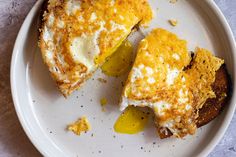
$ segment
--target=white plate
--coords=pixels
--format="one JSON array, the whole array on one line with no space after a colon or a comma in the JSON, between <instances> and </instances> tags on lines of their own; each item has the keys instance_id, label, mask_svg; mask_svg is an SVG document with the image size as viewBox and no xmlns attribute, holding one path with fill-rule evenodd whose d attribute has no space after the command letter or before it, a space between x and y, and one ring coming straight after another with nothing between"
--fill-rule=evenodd
<instances>
[{"instance_id":1,"label":"white plate","mask_svg":"<svg viewBox=\"0 0 236 157\"><path fill-rule=\"evenodd\" d=\"M124 157L132 155L136 157L147 156L178 157L197 156L206 156L220 140L228 126L233 115L235 107L235 84L233 88L233 96L224 112L215 120L208 125L198 130L196 136L189 136L183 140L175 139L169 139L161 140L156 137L154 128L151 126L142 133L134 135L128 135L118 134L113 131L113 125L120 113L117 104L120 95L121 83L126 78L108 78L99 71L84 86L80 91L73 93L67 100L59 93L46 68L42 61L40 52L37 45L38 34L37 30L38 18L38 14L43 0L38 0L27 17L19 33L15 46L12 59L11 70L11 83L13 99L18 116L25 131L33 143L43 155L55 157L73 157L77 156L82 157L94 156L113 157ZM150 0L152 7L155 12L156 16L151 25L150 29L156 27L162 27L176 33L182 38L187 40L189 44L189 49L192 50L197 46L203 47L211 50L218 56L224 58L232 78L233 83L235 83L235 58L236 51L234 39L231 31L224 17L212 0L182 0L175 4L170 4L168 0ZM91 123L93 130L79 137L70 132L66 132L65 129L68 124L76 120L83 115L86 115ZM101 112L99 101L101 97L106 97L110 100L107 108L107 112ZM179 25L174 28L168 24L167 20L174 18L179 20ZM141 35L137 34L130 37L136 44L141 39ZM106 78L108 81L107 85L97 82L98 77ZM93 138L90 134L94 134Z\"/></svg>"}]
</instances>

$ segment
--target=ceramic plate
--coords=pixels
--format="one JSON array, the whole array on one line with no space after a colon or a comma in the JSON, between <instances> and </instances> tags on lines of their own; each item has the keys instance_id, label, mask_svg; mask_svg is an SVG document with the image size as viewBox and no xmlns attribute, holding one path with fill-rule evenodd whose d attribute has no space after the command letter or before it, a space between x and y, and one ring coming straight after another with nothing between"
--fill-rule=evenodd
<instances>
[{"instance_id":1,"label":"ceramic plate","mask_svg":"<svg viewBox=\"0 0 236 157\"><path fill-rule=\"evenodd\" d=\"M18 116L25 131L33 143L43 155L54 157L97 157L101 156L106 157L128 157L132 156L139 157L147 156L177 157L207 156L214 147L220 140L228 126L233 115L235 107L235 83L233 89L233 95L227 107L221 115L208 125L198 130L196 135L187 137L182 140L172 138L161 140L157 137L153 125L151 125L143 132L133 135L118 134L114 132L113 127L114 123L120 114L118 107L118 102L122 86L121 82L125 80L125 76L118 78L107 77L99 69L92 78L79 90L66 99L58 91L53 80L52 80L46 67L43 63L40 52L37 45L38 39L38 25L39 13L43 0L38 0L25 20L20 31L16 41L12 59L11 70L11 83L13 99ZM231 31L224 17L212 0L181 0L174 4L169 3L169 0L150 0L151 5L155 13L155 17L151 24L150 28L143 30L144 34L156 27L162 27L175 33L181 38L187 40L189 49L192 50L197 46L209 49L218 56L224 58L233 82L235 82L235 58L236 52L234 39ZM81 136L77 136L72 133L65 130L66 126L83 115L87 116L92 126L92 130ZM144 37L140 34L136 33L129 37L135 46ZM108 105L106 107L106 112L102 112L99 100L103 97L108 98ZM177 27L172 27L168 22L169 19L177 19L179 23ZM97 78L103 78L108 81L106 84L98 82Z\"/></svg>"}]
</instances>

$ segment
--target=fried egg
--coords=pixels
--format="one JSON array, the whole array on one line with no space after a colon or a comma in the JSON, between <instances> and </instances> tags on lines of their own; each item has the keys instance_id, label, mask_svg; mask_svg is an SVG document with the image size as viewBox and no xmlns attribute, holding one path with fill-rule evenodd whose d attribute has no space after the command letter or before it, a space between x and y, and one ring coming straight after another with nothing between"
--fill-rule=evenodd
<instances>
[{"instance_id":1,"label":"fried egg","mask_svg":"<svg viewBox=\"0 0 236 157\"><path fill-rule=\"evenodd\" d=\"M211 88L211 84L215 81L215 73L223 63L223 60L213 56L210 52L204 49L197 48L195 54L193 61L191 61L191 55L189 53L187 47L187 42L178 38L176 35L163 29L155 29L144 39L140 43L135 61L123 91L120 107L122 111L129 106L149 107L153 110L156 116L156 123L157 127L166 128L170 130L175 137L182 137L188 134L194 134L196 130L195 118L197 117L196 110L200 109L207 99L214 97L214 93ZM191 67L187 69L190 65L191 62Z\"/></svg>"},{"instance_id":2,"label":"fried egg","mask_svg":"<svg viewBox=\"0 0 236 157\"><path fill-rule=\"evenodd\" d=\"M138 24L146 26L152 18L152 11L147 1L148 0L84 0L86 1L78 0L65 0L61 1L55 0L49 0L47 10L44 14L43 24L40 30L40 39L39 43L44 61L47 65L53 77L64 96L67 96L80 87L83 82L91 76L93 72L105 62L106 58L110 56L120 45L127 37L130 34L133 27Z\"/></svg>"}]
</instances>

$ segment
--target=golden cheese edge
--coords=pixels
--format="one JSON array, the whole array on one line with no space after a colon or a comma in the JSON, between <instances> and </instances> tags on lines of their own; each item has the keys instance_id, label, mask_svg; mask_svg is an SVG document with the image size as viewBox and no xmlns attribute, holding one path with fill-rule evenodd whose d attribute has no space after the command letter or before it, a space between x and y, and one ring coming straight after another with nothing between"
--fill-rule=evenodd
<instances>
[{"instance_id":1,"label":"golden cheese edge","mask_svg":"<svg viewBox=\"0 0 236 157\"><path fill-rule=\"evenodd\" d=\"M77 121L72 124L68 125L67 130L70 131L71 131L77 135L81 135L81 133L85 132L85 133L91 130L91 126L87 118L87 116L86 118L85 116L81 118L77 120Z\"/></svg>"},{"instance_id":2,"label":"golden cheese edge","mask_svg":"<svg viewBox=\"0 0 236 157\"><path fill-rule=\"evenodd\" d=\"M119 29L118 23L122 25L121 21L118 17L122 18L127 13L131 19L132 20L128 21L124 18L124 23L126 27L129 26L128 31L117 43L113 42L110 46L108 41L106 42L105 39L108 38L107 40L113 41L113 38L108 39L113 36L118 36L121 31L117 30L109 34L105 34L102 30L98 37L100 41L99 44L99 48L106 51L101 51L97 57L99 61L95 65L94 69L88 72L88 67L78 62L74 62L72 57L67 50L70 45L66 44L68 46L61 47L57 45L55 47L62 49L60 53L57 52L64 61L65 65L60 65L60 58L57 56L53 56L52 60L54 60L57 67L53 67L50 62L46 59L48 51L50 44L45 43L43 36L45 28L48 24L51 19L52 13L55 17L53 25L58 25L58 23L62 24L63 19L76 19L72 16L67 16L64 10L66 6L65 2L69 1L61 1L49 0L48 8L48 12L45 12L43 22L42 28L40 30L40 35L39 46L41 50L44 62L45 62L50 70L52 76L56 82L58 87L62 93L65 97L71 94L74 90L79 89L82 84L87 80L98 67L104 63L106 58L114 52L128 35L132 28L134 26L140 22L144 25L149 23L152 18L152 11L147 1L145 0L139 1L137 0L133 1L117 0L114 8L108 9L106 13L111 11L122 10L114 16L114 20L111 16L111 19L115 21L110 24L105 23L105 28L108 29L113 25L117 26ZM93 13L97 13L99 15L93 17L99 19L101 14L102 19L102 12L96 12L98 11L87 4L91 4L98 8L102 5L106 5L110 1L103 0L99 0L94 5L92 0L82 1L81 4L82 11L85 10L87 15L91 15L91 17L87 17L82 13L85 20L89 19L89 21L92 17ZM59 28L56 28L56 37L59 34L71 35L68 31L72 25L66 24L66 28L59 30ZM130 2L133 7L132 17L125 9ZM78 23L73 23L73 29L78 29L82 26L81 23L76 21ZM67 38L62 39L62 43L67 41ZM94 26L94 29L99 29L100 26ZM77 10L74 14L81 15ZM95 30L88 31L85 33L91 33ZM62 77L58 74L59 72L64 75ZM72 34L73 37L73 33L80 35L80 33L73 32ZM113 12L109 14L113 17ZM101 43L106 43L106 45L101 45ZM133 24L129 23L133 20ZM80 73L76 76L75 73ZM129 24L125 24L126 22ZM65 76L68 75L69 77Z\"/></svg>"}]
</instances>

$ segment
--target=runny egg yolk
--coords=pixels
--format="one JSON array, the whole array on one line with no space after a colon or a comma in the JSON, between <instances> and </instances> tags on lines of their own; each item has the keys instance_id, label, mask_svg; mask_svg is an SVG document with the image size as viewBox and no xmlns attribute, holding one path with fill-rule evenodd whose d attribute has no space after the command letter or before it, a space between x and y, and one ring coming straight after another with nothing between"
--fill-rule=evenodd
<instances>
[{"instance_id":1,"label":"runny egg yolk","mask_svg":"<svg viewBox=\"0 0 236 157\"><path fill-rule=\"evenodd\" d=\"M133 53L133 48L130 42L126 40L121 45L114 53L111 57L107 59L107 61L101 68L103 72L104 73L109 76L117 77L122 75L128 72L131 68Z\"/></svg>"},{"instance_id":2,"label":"runny egg yolk","mask_svg":"<svg viewBox=\"0 0 236 157\"><path fill-rule=\"evenodd\" d=\"M145 127L148 123L149 119L149 115L145 112L136 107L132 106L130 106L126 108L126 109L120 116L117 120L114 126L114 128L115 132L119 133L128 134L135 134L140 132L144 130Z\"/></svg>"}]
</instances>

